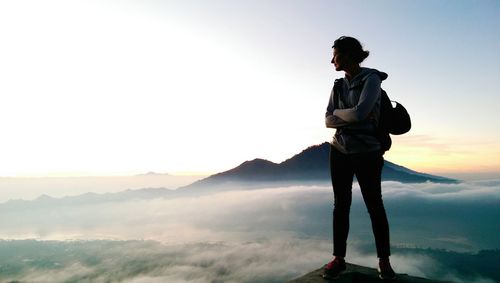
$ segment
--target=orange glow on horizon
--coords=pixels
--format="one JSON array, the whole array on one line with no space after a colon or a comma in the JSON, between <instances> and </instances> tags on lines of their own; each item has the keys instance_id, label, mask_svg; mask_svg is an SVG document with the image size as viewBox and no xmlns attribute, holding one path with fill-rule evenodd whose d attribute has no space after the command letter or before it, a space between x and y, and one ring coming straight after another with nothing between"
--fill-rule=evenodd
<instances>
[{"instance_id":1,"label":"orange glow on horizon","mask_svg":"<svg viewBox=\"0 0 500 283\"><path fill-rule=\"evenodd\" d=\"M385 158L390 161L416 171L427 173L447 172L452 173L471 173L494 172L500 172L500 145L495 143L479 142L472 141L466 144L453 143L451 139L441 140L428 136L418 136L399 137L393 138L394 144L393 148L385 154Z\"/></svg>"}]
</instances>

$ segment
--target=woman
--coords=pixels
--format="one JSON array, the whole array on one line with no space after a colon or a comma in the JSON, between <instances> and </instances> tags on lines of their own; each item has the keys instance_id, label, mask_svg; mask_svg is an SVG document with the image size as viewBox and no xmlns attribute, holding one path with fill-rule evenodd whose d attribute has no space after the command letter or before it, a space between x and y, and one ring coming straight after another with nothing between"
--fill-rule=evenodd
<instances>
[{"instance_id":1,"label":"woman","mask_svg":"<svg viewBox=\"0 0 500 283\"><path fill-rule=\"evenodd\" d=\"M334 42L332 63L337 71L344 71L345 75L332 90L326 114L326 127L337 129L330 146L330 167L334 197L333 224L333 251L334 259L326 265L323 276L329 278L335 278L346 269L345 259L347 240L349 228L349 215L351 202L353 177L355 174L361 189L362 195L370 216L379 260L379 277L383 279L395 278L395 274L390 265L389 227L381 195L381 174L384 161L379 141L374 134L379 119L380 105L381 81L387 79L387 74L371 68L360 67L360 63L369 55L369 51L364 51L359 41L351 37L342 36ZM338 99L333 95L337 91Z\"/></svg>"}]
</instances>

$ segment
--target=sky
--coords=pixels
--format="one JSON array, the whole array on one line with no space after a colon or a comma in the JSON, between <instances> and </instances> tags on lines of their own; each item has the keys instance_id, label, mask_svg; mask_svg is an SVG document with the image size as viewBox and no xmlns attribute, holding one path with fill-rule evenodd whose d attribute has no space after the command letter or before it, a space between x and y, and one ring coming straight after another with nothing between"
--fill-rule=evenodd
<instances>
[{"instance_id":1,"label":"sky","mask_svg":"<svg viewBox=\"0 0 500 283\"><path fill-rule=\"evenodd\" d=\"M393 137L393 147L385 156L388 160L418 171L446 175L467 174L500 175L500 133L496 124L500 119L499 53L500 5L498 1L257 1L202 0L182 1L53 1L0 1L0 120L2 131L0 146L0 176L69 176L137 174L151 171L176 174L212 174L230 169L247 160L263 158L279 163L308 147L331 139L334 131L324 126L324 114L334 79L344 76L330 65L333 41L344 34L356 37L371 54L361 66L375 68L390 74L382 86L392 99L401 102L411 113L413 128L407 135Z\"/></svg>"}]
</instances>

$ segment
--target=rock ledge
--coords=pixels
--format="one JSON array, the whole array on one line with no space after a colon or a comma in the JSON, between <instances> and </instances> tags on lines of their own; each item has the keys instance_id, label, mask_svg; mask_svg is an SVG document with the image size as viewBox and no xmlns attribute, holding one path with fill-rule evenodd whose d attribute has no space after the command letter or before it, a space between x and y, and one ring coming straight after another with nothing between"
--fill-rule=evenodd
<instances>
[{"instance_id":1,"label":"rock ledge","mask_svg":"<svg viewBox=\"0 0 500 283\"><path fill-rule=\"evenodd\" d=\"M288 283L323 283L327 282L344 283L370 283L374 282L378 283L385 282L418 283L445 283L445 281L439 281L416 277L405 274L397 274L395 279L391 280L383 280L378 277L378 271L374 268L370 268L353 264L347 263L347 270L340 275L338 279L327 280L322 277L324 266L298 278L288 281Z\"/></svg>"}]
</instances>

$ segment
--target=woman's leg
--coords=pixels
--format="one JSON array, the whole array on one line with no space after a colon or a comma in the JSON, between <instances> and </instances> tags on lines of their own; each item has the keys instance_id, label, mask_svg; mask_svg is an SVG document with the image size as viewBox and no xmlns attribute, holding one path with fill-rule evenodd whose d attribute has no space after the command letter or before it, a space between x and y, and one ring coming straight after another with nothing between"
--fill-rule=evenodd
<instances>
[{"instance_id":1,"label":"woman's leg","mask_svg":"<svg viewBox=\"0 0 500 283\"><path fill-rule=\"evenodd\" d=\"M349 215L352 197L352 184L354 172L351 168L348 156L338 151L332 146L330 146L330 168L334 197L333 222L333 256L345 257L349 227Z\"/></svg>"},{"instance_id":2,"label":"woman's leg","mask_svg":"<svg viewBox=\"0 0 500 283\"><path fill-rule=\"evenodd\" d=\"M371 152L369 153L357 154L352 160L355 165L355 173L361 189L362 195L370 216L377 250L377 256L380 258L388 258L390 254L389 226L382 198L381 189L381 174L384 161L381 152Z\"/></svg>"}]
</instances>

